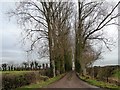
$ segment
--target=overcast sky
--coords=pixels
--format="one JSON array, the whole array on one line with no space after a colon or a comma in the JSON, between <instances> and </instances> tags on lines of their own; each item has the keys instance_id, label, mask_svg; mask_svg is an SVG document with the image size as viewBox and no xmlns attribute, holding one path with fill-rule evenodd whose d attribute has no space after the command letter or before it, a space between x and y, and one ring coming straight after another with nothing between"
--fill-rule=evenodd
<instances>
[{"instance_id":1,"label":"overcast sky","mask_svg":"<svg viewBox=\"0 0 120 90\"><path fill-rule=\"evenodd\" d=\"M5 0L3 3L2 1L4 0L1 1L0 2L0 44L1 42L0 47L0 60L2 60L2 62L13 63L18 63L26 60L27 58L26 59L26 54L21 47L19 42L20 40L20 34L21 30L16 23L16 21L17 20L13 19L9 21L9 18L5 13L11 9L15 8L14 7L14 2L11 2L8 0ZM105 59L100 60L94 63L96 64L93 64L98 66L100 65L104 66L102 65L114 65L118 64L118 42L117 38L118 34L118 28L115 26L111 26L107 28L106 32L106 36L111 37L113 37L116 41L115 47L112 47L112 51L111 52L105 49L105 51L107 52L103 53L103 58ZM118 1L116 0L110 0L113 1ZM5 2L6 1L8 1L6 2Z\"/></svg>"}]
</instances>

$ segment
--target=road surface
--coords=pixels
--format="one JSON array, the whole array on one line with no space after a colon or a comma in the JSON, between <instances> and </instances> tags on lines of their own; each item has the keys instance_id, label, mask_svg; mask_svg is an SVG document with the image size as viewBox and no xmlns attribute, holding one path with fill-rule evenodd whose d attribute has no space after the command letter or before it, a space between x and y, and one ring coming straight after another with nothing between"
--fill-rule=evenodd
<instances>
[{"instance_id":1,"label":"road surface","mask_svg":"<svg viewBox=\"0 0 120 90\"><path fill-rule=\"evenodd\" d=\"M87 89L93 88L91 89L95 88L95 89L99 88L100 90L104 90L102 89L101 89L98 87L91 85L79 79L74 71L72 71L67 74L61 79L47 86L46 88L89 88Z\"/></svg>"}]
</instances>

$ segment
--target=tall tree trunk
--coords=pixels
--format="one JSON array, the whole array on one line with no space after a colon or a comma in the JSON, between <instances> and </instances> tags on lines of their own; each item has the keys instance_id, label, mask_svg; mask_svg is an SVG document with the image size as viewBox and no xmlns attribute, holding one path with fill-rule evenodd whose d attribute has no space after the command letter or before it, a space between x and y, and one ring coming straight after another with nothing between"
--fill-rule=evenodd
<instances>
[{"instance_id":1,"label":"tall tree trunk","mask_svg":"<svg viewBox=\"0 0 120 90\"><path fill-rule=\"evenodd\" d=\"M52 76L55 77L57 75L55 74L55 62L53 57L55 56L53 55L53 46L52 45L53 42L52 42L52 30L50 26L50 21L48 16L47 22L48 22L48 41L49 41L49 54L50 54L50 57L49 57L50 58L50 68L51 70L50 70L53 75ZM49 15L48 15L49 16Z\"/></svg>"},{"instance_id":2,"label":"tall tree trunk","mask_svg":"<svg viewBox=\"0 0 120 90\"><path fill-rule=\"evenodd\" d=\"M83 45L82 38L82 26L81 13L81 9L80 2L78 2L78 16L79 14L78 19L78 28L77 26L76 30L77 28L76 33L75 48L75 68L77 72L80 72L81 70L80 60L82 59L82 50L83 52L82 47L82 43Z\"/></svg>"}]
</instances>

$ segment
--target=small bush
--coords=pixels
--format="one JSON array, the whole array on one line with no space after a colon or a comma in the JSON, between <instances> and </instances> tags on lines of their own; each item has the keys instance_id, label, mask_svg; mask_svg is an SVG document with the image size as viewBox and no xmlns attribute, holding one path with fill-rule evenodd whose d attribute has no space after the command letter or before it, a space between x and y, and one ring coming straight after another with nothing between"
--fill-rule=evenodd
<instances>
[{"instance_id":1,"label":"small bush","mask_svg":"<svg viewBox=\"0 0 120 90\"><path fill-rule=\"evenodd\" d=\"M104 67L106 68L101 68L98 75L97 76L98 79L103 81L107 81L108 83L108 79L112 74L112 69L109 67Z\"/></svg>"},{"instance_id":2,"label":"small bush","mask_svg":"<svg viewBox=\"0 0 120 90\"><path fill-rule=\"evenodd\" d=\"M51 77L51 73L50 68L45 69L41 70L39 72L40 75L45 76Z\"/></svg>"}]
</instances>

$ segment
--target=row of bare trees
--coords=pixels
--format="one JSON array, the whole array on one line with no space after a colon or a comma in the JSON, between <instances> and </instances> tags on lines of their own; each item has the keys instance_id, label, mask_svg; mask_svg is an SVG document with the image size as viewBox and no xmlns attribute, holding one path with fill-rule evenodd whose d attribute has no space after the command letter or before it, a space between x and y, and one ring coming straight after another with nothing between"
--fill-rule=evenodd
<instances>
[{"instance_id":1,"label":"row of bare trees","mask_svg":"<svg viewBox=\"0 0 120 90\"><path fill-rule=\"evenodd\" d=\"M109 41L111 40L110 39L104 36L104 32L105 28L106 27L110 25L118 25L118 23L114 21L114 20L120 16L120 14L114 11L118 11L117 10L118 5L119 7L120 1L115 5L114 5L111 7L108 2L104 1L92 1L82 0L78 0L78 10L77 14L75 18L75 61L76 71L78 72L82 71L85 75L86 73L86 67L88 66L100 58L101 58L102 49L102 45L107 47L110 51L109 45L113 43ZM94 45L96 44L94 43L98 43L99 47L100 48L95 49Z\"/></svg>"},{"instance_id":2,"label":"row of bare trees","mask_svg":"<svg viewBox=\"0 0 120 90\"><path fill-rule=\"evenodd\" d=\"M50 62L51 72L52 76L55 76L57 72L58 73L63 73L66 71L67 71L71 70L72 66L72 55L70 39L70 35L71 25L70 20L73 10L73 3L64 2L49 2L31 1L32 0L25 2L20 2L15 11L11 11L10 14L11 15L16 15L18 19L18 23L24 27L24 29L23 34L25 35L24 40L25 41L27 41L28 45L30 45L27 51L30 52L34 51L38 53L40 56L45 55L49 56Z\"/></svg>"},{"instance_id":3,"label":"row of bare trees","mask_svg":"<svg viewBox=\"0 0 120 90\"><path fill-rule=\"evenodd\" d=\"M15 71L28 70L37 70L46 69L46 71L49 67L49 65L50 64L46 63L41 64L36 61L31 61L33 62L23 62L23 63L19 65L13 65L15 64L10 65L12 64L3 63L0 68L0 70L5 71Z\"/></svg>"},{"instance_id":4,"label":"row of bare trees","mask_svg":"<svg viewBox=\"0 0 120 90\"><path fill-rule=\"evenodd\" d=\"M36 56L43 57L49 57L50 61L51 74L54 76L58 73L63 73L72 69L72 59L76 60L75 61L75 70L78 72L83 71L85 74L85 68L91 64L99 58L101 54L101 48L97 50L93 48L93 43L97 40L101 41L105 44L108 49L108 44L109 40L104 37L103 34L103 29L104 27L112 24L117 24L112 22L111 21L119 16L118 14L113 14L115 10L118 6L120 2L119 2L112 8L105 7L107 2L103 1L96 1L78 0L78 2L64 2L61 0L58 2L44 2L37 0L28 0L26 1L22 1L16 4L16 9L12 11L8 12L10 16L16 16L18 24L19 24L23 27L23 31L22 34L25 47L27 50L27 52L36 52Z\"/></svg>"}]
</instances>

